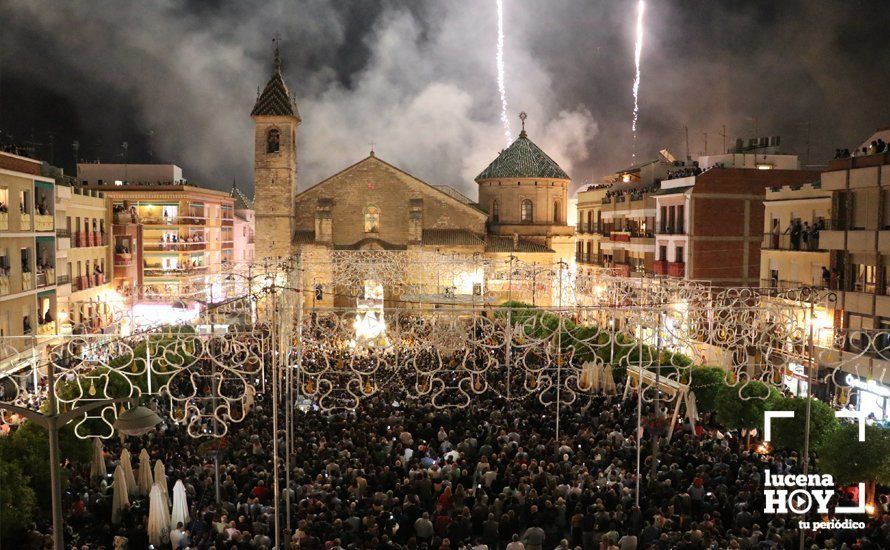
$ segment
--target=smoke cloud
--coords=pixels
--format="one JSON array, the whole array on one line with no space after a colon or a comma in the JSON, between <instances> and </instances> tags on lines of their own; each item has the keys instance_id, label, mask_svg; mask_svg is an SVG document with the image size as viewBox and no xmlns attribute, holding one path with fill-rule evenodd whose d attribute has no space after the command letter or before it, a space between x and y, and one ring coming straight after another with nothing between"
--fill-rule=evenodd
<instances>
[{"instance_id":1,"label":"smoke cloud","mask_svg":"<svg viewBox=\"0 0 890 550\"><path fill-rule=\"evenodd\" d=\"M298 138L301 190L367 155L372 144L378 156L431 183L451 185L475 198L474 178L503 147L495 56L497 24L495 0L272 1L214 0L179 2L8 0L0 6L0 128L23 141L34 128L45 153L48 132L54 132L56 160L70 165L70 141L81 141L80 157L119 162L120 141L130 142L129 161L162 160L182 165L190 180L225 190L235 178L243 189L252 188L253 128L249 115L257 90L270 78L273 34L281 33L286 80L297 97L304 121ZM803 1L695 2L648 2L637 159L652 158L659 148L670 147L679 158L686 154L685 126L689 129L689 154L708 152L722 148L724 125L727 138L782 134L786 147L821 163L834 147L854 147L875 128L890 122L888 90L890 55L882 40L890 16L879 2ZM528 112L528 135L565 168L578 185L630 164L633 66L634 1L562 0L558 2L505 0L505 59L511 123L521 110Z\"/></svg>"}]
</instances>

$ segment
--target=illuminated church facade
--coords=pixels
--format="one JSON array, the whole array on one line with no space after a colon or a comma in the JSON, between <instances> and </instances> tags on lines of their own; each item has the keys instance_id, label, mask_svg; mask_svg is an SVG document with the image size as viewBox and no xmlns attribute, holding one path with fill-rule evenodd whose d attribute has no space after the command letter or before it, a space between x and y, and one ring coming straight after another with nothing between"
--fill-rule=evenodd
<instances>
[{"instance_id":1,"label":"illuminated church facade","mask_svg":"<svg viewBox=\"0 0 890 550\"><path fill-rule=\"evenodd\" d=\"M316 305L349 307L370 292L392 305L429 301L439 303L445 298L476 303L472 296L480 294L480 280L491 279L492 274L472 274L478 265L509 262L545 266L574 261L573 227L566 224L570 177L526 135L525 130L483 170L475 180L480 191L476 202L449 186L431 185L376 156L373 150L367 157L319 182L298 191L298 130L302 120L296 101L286 86L277 55L272 76L258 97L251 114L255 124L255 158L256 260L301 256L304 285ZM376 289L367 289L357 266L336 266L336 262L356 263L361 257L392 260L398 277L409 279L398 284L382 281L387 275L369 274ZM412 278L437 278L412 287ZM540 303L551 302L543 290L538 296ZM411 264L427 264L426 269Z\"/></svg>"}]
</instances>

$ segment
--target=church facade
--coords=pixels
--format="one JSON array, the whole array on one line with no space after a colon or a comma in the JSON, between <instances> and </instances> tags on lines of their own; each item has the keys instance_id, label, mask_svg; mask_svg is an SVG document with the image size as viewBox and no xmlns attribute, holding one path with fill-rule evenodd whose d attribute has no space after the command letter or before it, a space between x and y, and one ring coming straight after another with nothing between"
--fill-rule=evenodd
<instances>
[{"instance_id":1,"label":"church facade","mask_svg":"<svg viewBox=\"0 0 890 550\"><path fill-rule=\"evenodd\" d=\"M251 115L255 122L255 154L256 260L301 256L304 289L315 306L351 307L371 297L393 306L430 302L478 303L473 297L492 274L477 274L478 266L494 261L546 266L574 261L573 228L566 224L569 176L529 139L525 131L476 178L480 198L476 202L450 187L431 185L376 156L372 150L369 156L318 183L298 191L297 130L302 120L295 99L286 86L276 52L274 74L258 98ZM373 258L376 264L392 263L385 273L361 273L361 258ZM543 291L539 302L549 302Z\"/></svg>"}]
</instances>

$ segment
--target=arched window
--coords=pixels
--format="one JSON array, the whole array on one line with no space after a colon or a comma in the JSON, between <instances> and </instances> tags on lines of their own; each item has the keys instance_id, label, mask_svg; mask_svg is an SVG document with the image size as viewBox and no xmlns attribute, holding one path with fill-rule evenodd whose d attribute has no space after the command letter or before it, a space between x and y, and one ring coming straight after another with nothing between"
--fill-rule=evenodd
<instances>
[{"instance_id":1,"label":"arched window","mask_svg":"<svg viewBox=\"0 0 890 550\"><path fill-rule=\"evenodd\" d=\"M531 223L533 220L533 202L529 199L524 199L521 204L521 221L525 223Z\"/></svg>"},{"instance_id":2,"label":"arched window","mask_svg":"<svg viewBox=\"0 0 890 550\"><path fill-rule=\"evenodd\" d=\"M491 208L491 218L493 223L499 223L499 204L497 200L493 200Z\"/></svg>"},{"instance_id":3,"label":"arched window","mask_svg":"<svg viewBox=\"0 0 890 550\"><path fill-rule=\"evenodd\" d=\"M379 233L380 221L380 213L378 207L370 206L365 209L364 218L364 229L365 233Z\"/></svg>"},{"instance_id":4,"label":"arched window","mask_svg":"<svg viewBox=\"0 0 890 550\"><path fill-rule=\"evenodd\" d=\"M280 134L279 130L273 128L268 131L267 136L267 154L275 153L279 152L280 146Z\"/></svg>"},{"instance_id":5,"label":"arched window","mask_svg":"<svg viewBox=\"0 0 890 550\"><path fill-rule=\"evenodd\" d=\"M560 223L561 221L560 202L555 200L553 208L553 222L556 223Z\"/></svg>"}]
</instances>

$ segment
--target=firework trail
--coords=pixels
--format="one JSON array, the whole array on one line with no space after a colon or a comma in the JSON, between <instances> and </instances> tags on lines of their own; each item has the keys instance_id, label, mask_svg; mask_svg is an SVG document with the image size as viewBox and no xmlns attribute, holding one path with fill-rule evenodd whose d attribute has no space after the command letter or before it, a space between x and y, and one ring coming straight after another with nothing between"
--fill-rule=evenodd
<instances>
[{"instance_id":1,"label":"firework trail","mask_svg":"<svg viewBox=\"0 0 890 550\"><path fill-rule=\"evenodd\" d=\"M645 7L645 1L639 0L637 7L636 36L634 57L635 61L635 77L633 85L633 94L634 102L632 128L633 136L632 162L636 161L637 129L639 113L639 90L641 78L641 70L640 72L643 32L643 18Z\"/></svg>"},{"instance_id":2,"label":"firework trail","mask_svg":"<svg viewBox=\"0 0 890 550\"><path fill-rule=\"evenodd\" d=\"M505 75L503 57L504 40L503 19L503 0L496 0L498 21L498 34L496 60L498 76L498 86L501 103L501 120L504 126L506 142L508 146L512 143L512 134L507 113L508 108L505 87Z\"/></svg>"}]
</instances>

